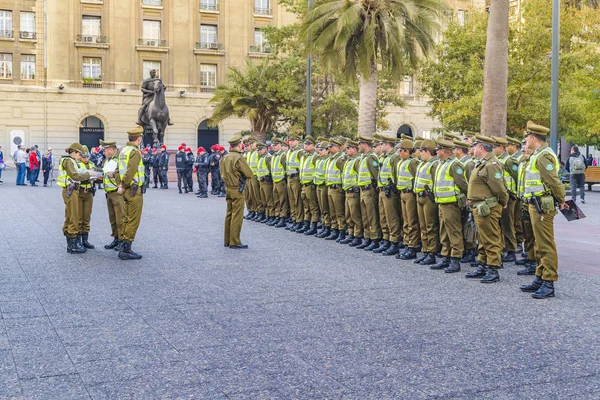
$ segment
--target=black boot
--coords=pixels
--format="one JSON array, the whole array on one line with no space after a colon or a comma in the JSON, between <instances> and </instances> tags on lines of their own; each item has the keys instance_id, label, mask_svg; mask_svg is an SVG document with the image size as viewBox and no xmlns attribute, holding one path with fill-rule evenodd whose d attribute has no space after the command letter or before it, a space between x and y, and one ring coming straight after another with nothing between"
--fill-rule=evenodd
<instances>
[{"instance_id":1,"label":"black boot","mask_svg":"<svg viewBox=\"0 0 600 400\"><path fill-rule=\"evenodd\" d=\"M116 247L119 243L119 242L118 238L114 238L112 242L109 244L104 246L105 249L112 249Z\"/></svg>"},{"instance_id":2,"label":"black boot","mask_svg":"<svg viewBox=\"0 0 600 400\"><path fill-rule=\"evenodd\" d=\"M280 218L278 222L273 226L276 228L282 228L286 227L286 224L284 219Z\"/></svg>"},{"instance_id":3,"label":"black boot","mask_svg":"<svg viewBox=\"0 0 600 400\"><path fill-rule=\"evenodd\" d=\"M69 246L68 244L67 251L68 253L77 254L85 253L87 250L82 246L78 237L73 237L75 238L68 238L67 240L69 245L69 240L70 242L70 249Z\"/></svg>"},{"instance_id":4,"label":"black boot","mask_svg":"<svg viewBox=\"0 0 600 400\"><path fill-rule=\"evenodd\" d=\"M248 220L254 217L255 213L250 211L244 216L244 219Z\"/></svg>"},{"instance_id":5,"label":"black boot","mask_svg":"<svg viewBox=\"0 0 600 400\"><path fill-rule=\"evenodd\" d=\"M505 256L503 257L502 258L502 262L514 262L517 260L516 257L515 252L507 252Z\"/></svg>"},{"instance_id":6,"label":"black boot","mask_svg":"<svg viewBox=\"0 0 600 400\"><path fill-rule=\"evenodd\" d=\"M178 190L179 194L182 194L182 191L180 187Z\"/></svg>"},{"instance_id":7,"label":"black boot","mask_svg":"<svg viewBox=\"0 0 600 400\"><path fill-rule=\"evenodd\" d=\"M82 245L87 249L93 249L96 247L88 242L89 234L90 233L86 232L81 234L82 238Z\"/></svg>"},{"instance_id":8,"label":"black boot","mask_svg":"<svg viewBox=\"0 0 600 400\"><path fill-rule=\"evenodd\" d=\"M311 222L313 223L309 223L309 229L307 229L304 233L305 235L310 236L315 235L317 232L317 222Z\"/></svg>"},{"instance_id":9,"label":"black boot","mask_svg":"<svg viewBox=\"0 0 600 400\"><path fill-rule=\"evenodd\" d=\"M123 241L122 247L120 253L119 251L118 257L122 260L137 260L142 258L142 256L132 251L131 248L132 242L127 241Z\"/></svg>"},{"instance_id":10,"label":"black boot","mask_svg":"<svg viewBox=\"0 0 600 400\"><path fill-rule=\"evenodd\" d=\"M156 182L152 188L158 188L157 184Z\"/></svg>"},{"instance_id":11,"label":"black boot","mask_svg":"<svg viewBox=\"0 0 600 400\"><path fill-rule=\"evenodd\" d=\"M328 226L323 226L322 230L317 233L316 237L319 238L324 238L328 236L331 232L331 228Z\"/></svg>"},{"instance_id":12,"label":"black boot","mask_svg":"<svg viewBox=\"0 0 600 400\"><path fill-rule=\"evenodd\" d=\"M375 239L371 241L371 242L368 246L363 249L366 251L373 251L378 248L380 247L380 241L379 239Z\"/></svg>"},{"instance_id":13,"label":"black boot","mask_svg":"<svg viewBox=\"0 0 600 400\"><path fill-rule=\"evenodd\" d=\"M516 275L535 275L537 264L535 261L528 260L526 264L524 269L518 271Z\"/></svg>"},{"instance_id":14,"label":"black boot","mask_svg":"<svg viewBox=\"0 0 600 400\"><path fill-rule=\"evenodd\" d=\"M419 264L427 258L428 254L429 253L422 253L422 255L415 259L414 263L417 264Z\"/></svg>"},{"instance_id":15,"label":"black boot","mask_svg":"<svg viewBox=\"0 0 600 400\"><path fill-rule=\"evenodd\" d=\"M295 232L299 234L302 234L309 230L310 226L310 222L308 221L304 221L302 224Z\"/></svg>"},{"instance_id":16,"label":"black boot","mask_svg":"<svg viewBox=\"0 0 600 400\"><path fill-rule=\"evenodd\" d=\"M336 242L339 243L345 239L346 235L346 231L341 229L339 229L338 238L337 236Z\"/></svg>"},{"instance_id":17,"label":"black boot","mask_svg":"<svg viewBox=\"0 0 600 400\"><path fill-rule=\"evenodd\" d=\"M119 240L117 245L114 249L115 251L120 252L122 248L123 242L122 240Z\"/></svg>"},{"instance_id":18,"label":"black boot","mask_svg":"<svg viewBox=\"0 0 600 400\"><path fill-rule=\"evenodd\" d=\"M476 260L475 259L474 253L472 249L468 249L464 251L464 256L460 261L460 263L470 263Z\"/></svg>"},{"instance_id":19,"label":"black boot","mask_svg":"<svg viewBox=\"0 0 600 400\"><path fill-rule=\"evenodd\" d=\"M363 239L361 244L357 245L356 248L359 249L364 249L369 246L372 242L371 239Z\"/></svg>"},{"instance_id":20,"label":"black boot","mask_svg":"<svg viewBox=\"0 0 600 400\"><path fill-rule=\"evenodd\" d=\"M479 279L484 277L487 273L485 265L479 264L475 269L465 275L466 278L475 278Z\"/></svg>"},{"instance_id":21,"label":"black boot","mask_svg":"<svg viewBox=\"0 0 600 400\"><path fill-rule=\"evenodd\" d=\"M533 293L538 291L544 282L540 277L536 276L535 277L531 284L527 285L522 285L519 289L524 292L529 292Z\"/></svg>"},{"instance_id":22,"label":"black boot","mask_svg":"<svg viewBox=\"0 0 600 400\"><path fill-rule=\"evenodd\" d=\"M294 222L290 225L288 227L287 225L285 229L290 231L294 231L296 227L296 222Z\"/></svg>"},{"instance_id":23,"label":"black boot","mask_svg":"<svg viewBox=\"0 0 600 400\"><path fill-rule=\"evenodd\" d=\"M434 253L428 253L426 258L419 264L424 265L433 265L437 263L436 258Z\"/></svg>"},{"instance_id":24,"label":"black boot","mask_svg":"<svg viewBox=\"0 0 600 400\"><path fill-rule=\"evenodd\" d=\"M326 240L333 240L337 239L340 233L341 232L337 229L332 229L330 234L327 236L323 238Z\"/></svg>"},{"instance_id":25,"label":"black boot","mask_svg":"<svg viewBox=\"0 0 600 400\"><path fill-rule=\"evenodd\" d=\"M265 214L267 213L261 213L261 218L257 221L260 223L266 223L269 219L269 217Z\"/></svg>"},{"instance_id":26,"label":"black boot","mask_svg":"<svg viewBox=\"0 0 600 400\"><path fill-rule=\"evenodd\" d=\"M460 260L458 257L452 257L450 263L450 265L446 268L444 270L445 273L451 273L460 272L461 269Z\"/></svg>"},{"instance_id":27,"label":"black boot","mask_svg":"<svg viewBox=\"0 0 600 400\"><path fill-rule=\"evenodd\" d=\"M361 237L355 237L349 244L350 247L356 247L362 244L363 242L363 238Z\"/></svg>"},{"instance_id":28,"label":"black boot","mask_svg":"<svg viewBox=\"0 0 600 400\"><path fill-rule=\"evenodd\" d=\"M347 235L345 238L339 241L340 244L349 244L354 240L354 236L352 235Z\"/></svg>"},{"instance_id":29,"label":"black boot","mask_svg":"<svg viewBox=\"0 0 600 400\"><path fill-rule=\"evenodd\" d=\"M406 251L396 256L397 259L406 260L412 260L417 258L417 253L416 249L408 247Z\"/></svg>"},{"instance_id":30,"label":"black boot","mask_svg":"<svg viewBox=\"0 0 600 400\"><path fill-rule=\"evenodd\" d=\"M390 256L398 254L399 250L398 244L399 243L391 242L391 244L386 250L382 252L382 255L386 256Z\"/></svg>"},{"instance_id":31,"label":"black boot","mask_svg":"<svg viewBox=\"0 0 600 400\"><path fill-rule=\"evenodd\" d=\"M268 222L267 223L268 226L274 226L279 223L279 218L277 217L272 217L272 219Z\"/></svg>"},{"instance_id":32,"label":"black boot","mask_svg":"<svg viewBox=\"0 0 600 400\"><path fill-rule=\"evenodd\" d=\"M481 284L482 283L494 283L499 281L500 279L499 273L498 271L498 267L491 266L487 266L487 268L486 275L480 279Z\"/></svg>"},{"instance_id":33,"label":"black boot","mask_svg":"<svg viewBox=\"0 0 600 400\"><path fill-rule=\"evenodd\" d=\"M526 258L522 259L519 259L515 261L515 265L525 265L531 260L529 260Z\"/></svg>"},{"instance_id":34,"label":"black boot","mask_svg":"<svg viewBox=\"0 0 600 400\"><path fill-rule=\"evenodd\" d=\"M372 250L372 252L377 254L382 253L392 244L387 240L384 240L379 242L379 246L376 248Z\"/></svg>"},{"instance_id":35,"label":"black boot","mask_svg":"<svg viewBox=\"0 0 600 400\"><path fill-rule=\"evenodd\" d=\"M430 266L430 269L435 270L441 270L447 268L450 264L450 258L445 256L443 256L441 261L438 263Z\"/></svg>"},{"instance_id":36,"label":"black boot","mask_svg":"<svg viewBox=\"0 0 600 400\"><path fill-rule=\"evenodd\" d=\"M554 283L555 282L551 281L544 280L541 286L537 291L532 294L532 297L536 299L544 299L548 298L555 297L554 288Z\"/></svg>"}]
</instances>

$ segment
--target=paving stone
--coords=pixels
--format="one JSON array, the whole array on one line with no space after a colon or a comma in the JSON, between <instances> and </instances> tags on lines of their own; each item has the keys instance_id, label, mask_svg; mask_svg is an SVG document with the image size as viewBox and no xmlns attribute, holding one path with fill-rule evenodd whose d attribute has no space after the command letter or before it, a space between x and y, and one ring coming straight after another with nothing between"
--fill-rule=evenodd
<instances>
[{"instance_id":1,"label":"paving stone","mask_svg":"<svg viewBox=\"0 0 600 400\"><path fill-rule=\"evenodd\" d=\"M59 399L63 400L71 399L75 400L86 399L91 399L83 383L77 374L72 375L63 375L40 378L21 380L21 385L23 389L24 398L33 400L38 399L42 400L51 399Z\"/></svg>"}]
</instances>

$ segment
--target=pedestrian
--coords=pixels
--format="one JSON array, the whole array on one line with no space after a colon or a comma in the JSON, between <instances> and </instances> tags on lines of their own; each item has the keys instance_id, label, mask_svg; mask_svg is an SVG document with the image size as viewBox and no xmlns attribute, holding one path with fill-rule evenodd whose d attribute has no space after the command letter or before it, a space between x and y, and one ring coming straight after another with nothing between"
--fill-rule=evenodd
<instances>
[{"instance_id":1,"label":"pedestrian","mask_svg":"<svg viewBox=\"0 0 600 400\"><path fill-rule=\"evenodd\" d=\"M517 188L518 186L518 196L520 200L523 225L525 258L515 262L516 265L523 265L526 267L516 273L519 275L535 275L538 258L535 253L535 240L531 224L531 219L528 208L528 203L524 200L525 186L525 173L531 155L533 151L524 145L521 150L522 156L522 161L519 166Z\"/></svg>"},{"instance_id":2,"label":"pedestrian","mask_svg":"<svg viewBox=\"0 0 600 400\"><path fill-rule=\"evenodd\" d=\"M29 172L29 177L28 175L30 186L38 186L36 183L36 179L38 174L39 174L40 165L40 161L38 159L36 152L32 150L32 151L29 152L28 164Z\"/></svg>"},{"instance_id":3,"label":"pedestrian","mask_svg":"<svg viewBox=\"0 0 600 400\"><path fill-rule=\"evenodd\" d=\"M43 184L44 187L47 187L48 181L50 178L51 173L53 168L52 149L50 147L47 152L42 158L42 167L44 183Z\"/></svg>"},{"instance_id":4,"label":"pedestrian","mask_svg":"<svg viewBox=\"0 0 600 400\"><path fill-rule=\"evenodd\" d=\"M331 234L323 239L328 240L342 241L345 237L346 224L345 217L345 213L344 209L345 201L344 193L342 187L342 173L345 162L344 152L342 150L343 142L339 139L333 138L329 140L328 147L330 157L327 164L326 177L326 184L328 188L328 203L331 220ZM291 205L293 200L289 200Z\"/></svg>"},{"instance_id":5,"label":"pedestrian","mask_svg":"<svg viewBox=\"0 0 600 400\"><path fill-rule=\"evenodd\" d=\"M352 248L362 244L364 236L364 229L361 211L360 190L358 184L358 174L360 158L358 151L359 143L351 139L346 141L346 161L344 165L342 177L342 189L344 192L345 202L344 206L345 212L345 217L348 233L347 237L339 242L341 244L349 244Z\"/></svg>"},{"instance_id":6,"label":"pedestrian","mask_svg":"<svg viewBox=\"0 0 600 400\"><path fill-rule=\"evenodd\" d=\"M249 246L242 243L240 237L244 213L244 197L243 193L245 183L252 178L253 174L241 153L242 151L242 136L238 133L228 141L231 146L231 152L221 159L221 175L224 181L226 190L226 200L227 206L224 231L224 246L233 249L245 249Z\"/></svg>"},{"instance_id":7,"label":"pedestrian","mask_svg":"<svg viewBox=\"0 0 600 400\"><path fill-rule=\"evenodd\" d=\"M158 148L153 148L152 151L152 175L154 186L151 188L158 188L158 186L160 171L159 165L160 161L160 157L162 153L162 148L156 149Z\"/></svg>"},{"instance_id":8,"label":"pedestrian","mask_svg":"<svg viewBox=\"0 0 600 400\"><path fill-rule=\"evenodd\" d=\"M306 235L313 235L317 233L317 226L320 219L320 213L317 195L317 188L314 182L316 169L315 161L319 158L315 150L316 140L310 135L304 139L304 153L301 157L300 174L301 192L303 211L303 225L298 229L296 229L296 233L303 233Z\"/></svg>"},{"instance_id":9,"label":"pedestrian","mask_svg":"<svg viewBox=\"0 0 600 400\"><path fill-rule=\"evenodd\" d=\"M18 148L13 157L17 167L17 172L16 185L21 186L26 186L25 182L27 165L28 161L28 157L27 153L22 145L19 145Z\"/></svg>"},{"instance_id":10,"label":"pedestrian","mask_svg":"<svg viewBox=\"0 0 600 400\"><path fill-rule=\"evenodd\" d=\"M226 187L223 179L221 175L219 170L218 180L219 182L219 192L218 197L226 197ZM222 160L224 156L228 154L228 152L224 147L219 145L218 150L220 157L221 161Z\"/></svg>"},{"instance_id":11,"label":"pedestrian","mask_svg":"<svg viewBox=\"0 0 600 400\"><path fill-rule=\"evenodd\" d=\"M118 161L119 180L120 180L117 190L119 194L124 196L124 218L122 242L118 257L123 260L134 260L141 259L142 256L132 251L131 247L136 235L141 219L143 207L144 178L145 170L142 160L142 156L139 147L142 142L143 128L138 125L127 132L128 136L128 141L126 145L119 154Z\"/></svg>"},{"instance_id":12,"label":"pedestrian","mask_svg":"<svg viewBox=\"0 0 600 400\"><path fill-rule=\"evenodd\" d=\"M220 145L216 144L211 147L211 153L209 157L210 164L211 182L211 195L220 195L220 162L221 156L219 152Z\"/></svg>"},{"instance_id":13,"label":"pedestrian","mask_svg":"<svg viewBox=\"0 0 600 400\"><path fill-rule=\"evenodd\" d=\"M199 188L198 192L196 193L198 198L207 198L208 177L209 169L209 157L204 147L199 147L197 150L197 155L194 166L196 170L197 177Z\"/></svg>"},{"instance_id":14,"label":"pedestrian","mask_svg":"<svg viewBox=\"0 0 600 400\"><path fill-rule=\"evenodd\" d=\"M580 152L578 146L573 146L570 152L570 156L565 167L570 174L571 198L573 202L577 202L577 192L579 188L581 201L585 205L585 172L588 166L587 160L585 158Z\"/></svg>"},{"instance_id":15,"label":"pedestrian","mask_svg":"<svg viewBox=\"0 0 600 400\"><path fill-rule=\"evenodd\" d=\"M288 197L293 224L285 229L293 231L302 228L303 209L301 191L302 187L299 175L301 159L303 148L299 145L301 137L299 133L291 133L289 136L289 143L290 147L287 152L286 161L286 171L287 181Z\"/></svg>"},{"instance_id":16,"label":"pedestrian","mask_svg":"<svg viewBox=\"0 0 600 400\"><path fill-rule=\"evenodd\" d=\"M558 280L558 257L554 235L554 218L557 214L556 207L557 202L561 209L569 207L565 204L565 188L558 178L559 163L557 157L547 143L550 130L545 127L529 121L525 135L526 145L534 151L525 170L525 177L524 198L529 202L529 211L535 243L535 253L538 260L538 266L535 274L535 278L531 284L521 286L521 290L525 292L532 292L532 298L543 299L555 296L554 282Z\"/></svg>"},{"instance_id":17,"label":"pedestrian","mask_svg":"<svg viewBox=\"0 0 600 400\"><path fill-rule=\"evenodd\" d=\"M149 149L147 147L143 149L142 156L142 161L144 165L145 171L145 177L144 188L148 188L150 184L151 174L150 168L151 170L152 155Z\"/></svg>"},{"instance_id":18,"label":"pedestrian","mask_svg":"<svg viewBox=\"0 0 600 400\"><path fill-rule=\"evenodd\" d=\"M192 152L191 148L187 147L186 150L186 169L185 173L186 187L187 190L186 193L193 193L193 166L195 159Z\"/></svg>"},{"instance_id":19,"label":"pedestrian","mask_svg":"<svg viewBox=\"0 0 600 400\"><path fill-rule=\"evenodd\" d=\"M258 180L254 174L254 177L247 182L244 194L245 202L248 213L243 219L254 220L257 216L259 212L258 208L259 196ZM257 139L252 136L249 136L243 141L244 145L244 157L251 170L256 174L258 159L258 154L256 148Z\"/></svg>"},{"instance_id":20,"label":"pedestrian","mask_svg":"<svg viewBox=\"0 0 600 400\"><path fill-rule=\"evenodd\" d=\"M4 183L3 182L1 179L2 175L2 172L6 167L4 159L4 155L2 150L2 146L0 146L0 184Z\"/></svg>"}]
</instances>

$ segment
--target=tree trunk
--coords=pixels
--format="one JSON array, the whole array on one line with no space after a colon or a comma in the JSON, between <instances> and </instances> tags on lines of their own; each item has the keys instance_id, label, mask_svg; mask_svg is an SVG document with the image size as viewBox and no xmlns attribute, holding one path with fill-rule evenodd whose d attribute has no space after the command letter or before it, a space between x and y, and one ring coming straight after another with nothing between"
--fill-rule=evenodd
<instances>
[{"instance_id":1,"label":"tree trunk","mask_svg":"<svg viewBox=\"0 0 600 400\"><path fill-rule=\"evenodd\" d=\"M481 133L485 135L502 137L506 137L507 117L508 59L508 32L509 0L492 0L490 10L487 30L486 53L485 58L483 96L481 120Z\"/></svg>"},{"instance_id":2,"label":"tree trunk","mask_svg":"<svg viewBox=\"0 0 600 400\"><path fill-rule=\"evenodd\" d=\"M253 136L257 138L257 140L261 142L266 143L266 129L263 128L263 124L258 119L254 120L254 118L251 122L253 134Z\"/></svg>"},{"instance_id":3,"label":"tree trunk","mask_svg":"<svg viewBox=\"0 0 600 400\"><path fill-rule=\"evenodd\" d=\"M378 75L376 66L373 66L369 79L367 81L361 77L359 79L360 88L359 103L359 110L358 133L360 135L371 137L376 130L377 91L378 85Z\"/></svg>"}]
</instances>

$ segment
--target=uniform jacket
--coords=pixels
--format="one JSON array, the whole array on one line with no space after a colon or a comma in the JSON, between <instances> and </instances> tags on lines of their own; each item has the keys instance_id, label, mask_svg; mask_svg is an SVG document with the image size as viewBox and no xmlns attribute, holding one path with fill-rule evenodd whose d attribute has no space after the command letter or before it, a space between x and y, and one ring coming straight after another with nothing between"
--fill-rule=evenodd
<instances>
[{"instance_id":1,"label":"uniform jacket","mask_svg":"<svg viewBox=\"0 0 600 400\"><path fill-rule=\"evenodd\" d=\"M178 151L175 155L176 169L179 171L183 171L188 168L187 167L187 158L186 154L182 151Z\"/></svg>"},{"instance_id":2,"label":"uniform jacket","mask_svg":"<svg viewBox=\"0 0 600 400\"><path fill-rule=\"evenodd\" d=\"M200 170L205 171L209 169L209 163L210 165L209 156L206 152L201 155L197 155L195 162L197 165L198 170Z\"/></svg>"},{"instance_id":3,"label":"uniform jacket","mask_svg":"<svg viewBox=\"0 0 600 400\"><path fill-rule=\"evenodd\" d=\"M159 168L161 168L167 170L168 170L169 160L169 155L167 151L162 151L164 152L160 155L159 164Z\"/></svg>"},{"instance_id":4,"label":"uniform jacket","mask_svg":"<svg viewBox=\"0 0 600 400\"><path fill-rule=\"evenodd\" d=\"M211 171L215 170L219 170L220 166L221 154L217 152L214 152L210 154L209 159L209 166Z\"/></svg>"}]
</instances>

